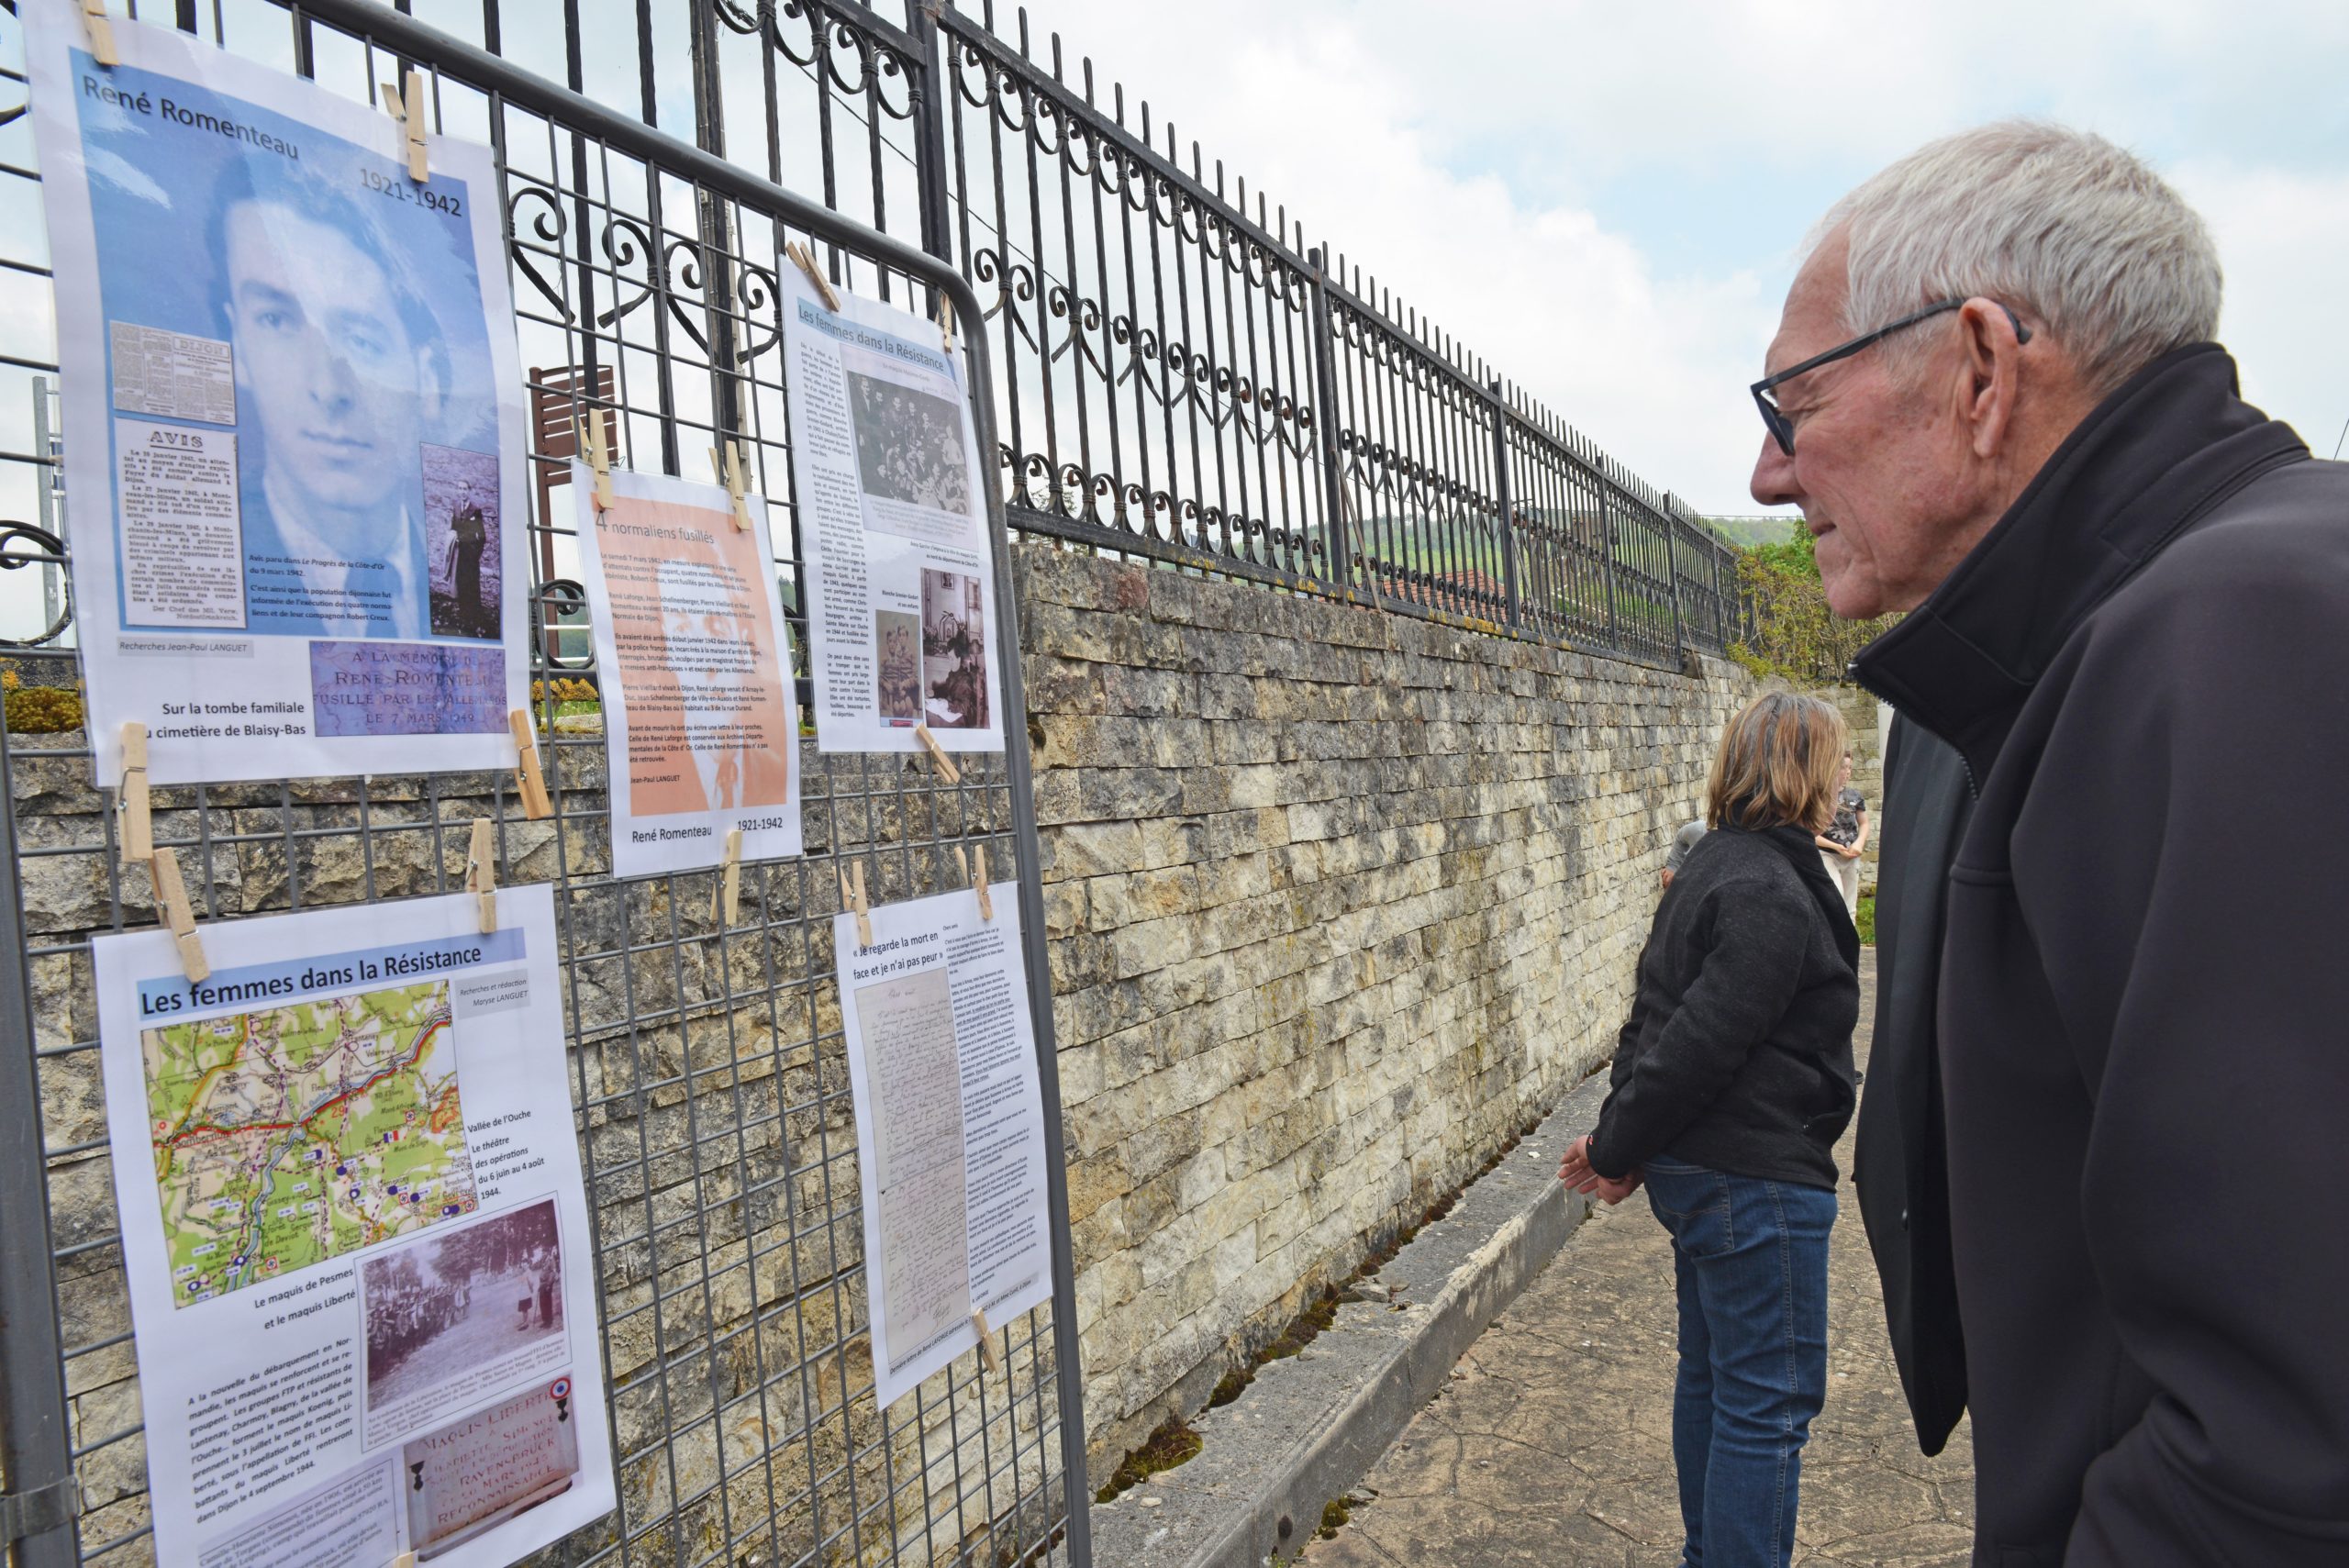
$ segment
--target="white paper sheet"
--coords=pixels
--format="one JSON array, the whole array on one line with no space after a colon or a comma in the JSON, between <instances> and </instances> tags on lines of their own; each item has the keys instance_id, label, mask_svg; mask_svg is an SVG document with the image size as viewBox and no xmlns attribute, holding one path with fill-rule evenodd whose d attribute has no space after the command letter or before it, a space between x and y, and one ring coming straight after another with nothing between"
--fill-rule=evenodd
<instances>
[{"instance_id":1,"label":"white paper sheet","mask_svg":"<svg viewBox=\"0 0 2349 1568\"><path fill-rule=\"evenodd\" d=\"M165 28L116 20L120 65L100 69L88 56L78 8L63 0L24 0L31 106L55 274L71 556L98 783L118 783L122 723L147 723L153 784L509 767L516 762L507 715L526 704L529 613L524 416L492 150L432 136L429 183L410 183L397 126L384 114Z\"/></svg>"},{"instance_id":2,"label":"white paper sheet","mask_svg":"<svg viewBox=\"0 0 2349 1568\"><path fill-rule=\"evenodd\" d=\"M797 709L788 626L781 612L763 499L749 497L752 529L738 530L726 490L664 476L614 471L614 506L598 511L591 471L574 462L572 475L584 584L591 614L608 753L614 872L622 877L718 865L729 828L741 828L745 861L798 855L802 848Z\"/></svg>"},{"instance_id":3,"label":"white paper sheet","mask_svg":"<svg viewBox=\"0 0 2349 1568\"><path fill-rule=\"evenodd\" d=\"M974 1309L996 1330L1052 1295L1045 1131L1015 882L990 887L994 920L982 919L975 890L952 893L872 908L873 947L861 949L853 915L835 917L837 967L857 1126L868 1293L877 1396L885 1408L975 1343Z\"/></svg>"},{"instance_id":4,"label":"white paper sheet","mask_svg":"<svg viewBox=\"0 0 2349 1568\"><path fill-rule=\"evenodd\" d=\"M380 1568L403 1550L460 1568L498 1568L607 1514L615 1505L588 1226L563 1051L552 894L543 884L498 892L499 931L483 936L471 894L202 926L212 976L192 987L166 931L100 936L93 943L110 1142L139 1373L157 1561L166 1568Z\"/></svg>"},{"instance_id":5,"label":"white paper sheet","mask_svg":"<svg viewBox=\"0 0 2349 1568\"><path fill-rule=\"evenodd\" d=\"M918 724L948 751L1002 751L1004 741L994 654L997 628L981 454L977 450L962 357L944 353L941 328L894 306L844 294L841 313L830 312L796 267L782 270L795 490L808 576L809 630L819 748L827 752L918 751Z\"/></svg>"}]
</instances>

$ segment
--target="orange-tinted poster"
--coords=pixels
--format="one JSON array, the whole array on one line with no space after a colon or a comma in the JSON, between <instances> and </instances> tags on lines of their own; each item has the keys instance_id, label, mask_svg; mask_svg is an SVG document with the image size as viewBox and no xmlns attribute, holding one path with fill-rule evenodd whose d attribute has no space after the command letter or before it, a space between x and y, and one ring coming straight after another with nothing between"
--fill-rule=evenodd
<instances>
[{"instance_id":1,"label":"orange-tinted poster","mask_svg":"<svg viewBox=\"0 0 2349 1568\"><path fill-rule=\"evenodd\" d=\"M622 876L717 866L729 829L741 828L745 861L800 853L798 726L788 628L781 612L762 498L751 497L751 529L738 528L726 491L665 476L614 472L614 506L597 509L592 475L574 464L581 555L594 634L609 761L614 873Z\"/></svg>"}]
</instances>

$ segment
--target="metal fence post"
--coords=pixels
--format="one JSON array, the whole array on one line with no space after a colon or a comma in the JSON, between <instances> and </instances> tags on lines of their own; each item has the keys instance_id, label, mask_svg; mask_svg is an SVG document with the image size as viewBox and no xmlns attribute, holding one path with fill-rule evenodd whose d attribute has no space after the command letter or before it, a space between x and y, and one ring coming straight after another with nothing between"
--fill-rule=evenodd
<instances>
[{"instance_id":1,"label":"metal fence post","mask_svg":"<svg viewBox=\"0 0 2349 1568\"><path fill-rule=\"evenodd\" d=\"M945 99L951 88L940 17L941 0L906 0L907 28L918 47L919 71L909 93L916 128L915 164L922 249L934 256L952 260L952 187L945 142ZM963 325L966 332L976 331L976 322Z\"/></svg>"},{"instance_id":2,"label":"metal fence post","mask_svg":"<svg viewBox=\"0 0 2349 1568\"><path fill-rule=\"evenodd\" d=\"M1337 405L1333 321L1327 289L1323 250L1317 246L1307 252L1313 306L1310 323L1315 395L1320 410L1318 425L1323 492L1322 523L1331 586L1342 592L1352 590L1342 470L1336 430Z\"/></svg>"},{"instance_id":3,"label":"metal fence post","mask_svg":"<svg viewBox=\"0 0 2349 1568\"><path fill-rule=\"evenodd\" d=\"M1622 647L1616 562L1617 546L1615 517L1608 483L1604 474L1593 469L1594 487L1598 497L1602 546L1601 560L1602 577L1607 604L1608 646L1620 651Z\"/></svg>"},{"instance_id":4,"label":"metal fence post","mask_svg":"<svg viewBox=\"0 0 2349 1568\"><path fill-rule=\"evenodd\" d=\"M1496 490L1499 510L1499 541L1502 565L1506 624L1515 628L1522 625L1516 548L1517 519L1510 473L1508 429L1510 417L1501 380L1495 378L1488 386L1494 415L1494 459L1496 466Z\"/></svg>"},{"instance_id":5,"label":"metal fence post","mask_svg":"<svg viewBox=\"0 0 2349 1568\"><path fill-rule=\"evenodd\" d=\"M0 801L0 1254L7 1262L0 1271L0 1470L6 1489L0 1511L0 1548L18 1568L70 1568L77 1560L74 1485L56 1294L55 1264L49 1225L42 1113L22 916L13 795ZM0 735L0 790L13 778L6 737Z\"/></svg>"},{"instance_id":6,"label":"metal fence post","mask_svg":"<svg viewBox=\"0 0 2349 1568\"><path fill-rule=\"evenodd\" d=\"M1678 520L1671 508L1671 498L1667 495L1662 517L1665 542L1665 563L1672 606L1675 661L1685 665L1689 650L1683 603L1679 553Z\"/></svg>"}]
</instances>

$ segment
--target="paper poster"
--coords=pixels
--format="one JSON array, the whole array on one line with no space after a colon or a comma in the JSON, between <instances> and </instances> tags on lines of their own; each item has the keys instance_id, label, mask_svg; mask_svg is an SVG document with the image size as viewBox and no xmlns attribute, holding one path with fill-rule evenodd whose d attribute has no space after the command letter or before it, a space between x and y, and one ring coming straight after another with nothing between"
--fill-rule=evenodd
<instances>
[{"instance_id":1,"label":"paper poster","mask_svg":"<svg viewBox=\"0 0 2349 1568\"><path fill-rule=\"evenodd\" d=\"M975 1311L996 1330L1050 1297L1052 1284L1045 1133L1015 882L991 886L993 920L983 918L974 890L873 907L873 946L861 948L853 915L835 917L837 964L858 1138L869 1307L878 1400L885 1407L976 1343Z\"/></svg>"},{"instance_id":2,"label":"paper poster","mask_svg":"<svg viewBox=\"0 0 2349 1568\"><path fill-rule=\"evenodd\" d=\"M983 475L960 358L944 352L939 327L893 306L850 295L840 313L829 312L796 268L782 272L795 486L808 576L809 628L819 746L826 751L918 751L920 725L947 751L1001 751L1004 743L993 652L997 628Z\"/></svg>"},{"instance_id":3,"label":"paper poster","mask_svg":"<svg viewBox=\"0 0 2349 1568\"><path fill-rule=\"evenodd\" d=\"M211 976L191 984L165 930L103 936L93 940L109 1137L139 1362L157 1561L166 1568L381 1568L405 1551L459 1568L498 1568L602 1517L616 1506L585 1204L564 1059L552 890L542 884L499 891L497 932L478 932L478 898L465 894L202 926Z\"/></svg>"},{"instance_id":4,"label":"paper poster","mask_svg":"<svg viewBox=\"0 0 2349 1568\"><path fill-rule=\"evenodd\" d=\"M120 65L101 69L88 56L78 8L61 0L24 0L32 115L55 272L72 563L98 783L118 782L122 722L148 724L150 780L161 784L512 766L508 713L527 705L528 602L524 414L491 150L431 137L429 183L409 181L398 128L389 116L164 28L116 21Z\"/></svg>"},{"instance_id":5,"label":"paper poster","mask_svg":"<svg viewBox=\"0 0 2349 1568\"><path fill-rule=\"evenodd\" d=\"M592 473L574 463L573 477L584 584L591 613L608 751L614 873L624 877L720 864L729 828L741 828L744 860L800 854L798 720L790 639L776 586L763 499L751 497L751 529L737 528L727 490L663 476L613 471L614 506L599 511Z\"/></svg>"}]
</instances>

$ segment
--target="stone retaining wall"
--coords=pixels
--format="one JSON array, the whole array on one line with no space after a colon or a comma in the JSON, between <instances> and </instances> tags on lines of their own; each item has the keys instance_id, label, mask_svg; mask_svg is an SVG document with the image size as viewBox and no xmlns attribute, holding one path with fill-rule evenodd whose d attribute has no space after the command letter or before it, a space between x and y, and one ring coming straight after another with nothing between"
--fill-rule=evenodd
<instances>
[{"instance_id":1,"label":"stone retaining wall","mask_svg":"<svg viewBox=\"0 0 2349 1568\"><path fill-rule=\"evenodd\" d=\"M1611 1052L1671 832L1695 812L1716 735L1752 682L1726 662L1679 673L1455 630L1422 620L1030 546L1019 550L1020 607L1043 853L1090 1442L1098 1473L1170 1412L1197 1409L1219 1376L1276 1333L1323 1284L1342 1278Z\"/></svg>"}]
</instances>

